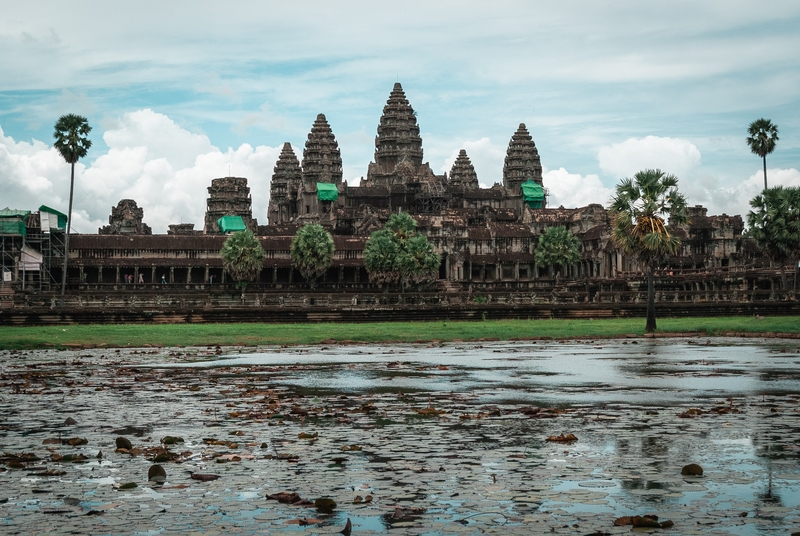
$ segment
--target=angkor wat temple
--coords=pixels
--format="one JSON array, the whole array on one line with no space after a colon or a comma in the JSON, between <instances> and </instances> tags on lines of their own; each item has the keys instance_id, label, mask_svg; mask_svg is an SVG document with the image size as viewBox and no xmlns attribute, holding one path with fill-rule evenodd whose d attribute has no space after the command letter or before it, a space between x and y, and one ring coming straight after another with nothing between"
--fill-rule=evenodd
<instances>
[{"instance_id":1,"label":"angkor wat temple","mask_svg":"<svg viewBox=\"0 0 800 536\"><path fill-rule=\"evenodd\" d=\"M641 278L640 267L612 244L608 211L600 203L578 208L550 207L538 149L524 123L511 134L504 164L493 187L482 188L468 154L462 148L449 173L437 175L425 161L417 116L398 82L389 95L377 128L374 157L358 187L343 181L342 157L334 134L323 113L318 115L307 138L300 161L289 143L285 142L271 178L267 225L260 225L252 213L250 190L245 177L211 179L203 230L195 230L193 224L170 225L167 235L154 235L143 221L144 215L134 200L122 200L111 212L109 223L95 235L71 235L68 278L71 293L95 293L104 289L151 290L180 289L201 294L228 284L219 253L227 232L245 227L255 231L268 255L259 278L249 287L255 292L308 292L299 274L292 268L289 247L296 230L305 223L320 223L333 234L336 249L333 263L316 292L360 292L379 291L369 284L362 253L370 232L381 228L392 212L408 211L442 257L438 292L454 295L476 292L554 295L556 285L586 293L575 300L595 302L606 300L604 293L636 292ZM750 240L743 238L744 223L741 216L710 215L699 205L690 209L690 222L676 231L682 240L682 251L664 266L662 288L677 292L708 292L710 280L730 282L711 284L718 291L724 287L745 293L773 287L772 278L752 271L765 267L764 258ZM27 233L3 234L3 268L7 286L46 291L60 281L59 245L64 229L57 226L59 212L42 206L40 212L9 211L5 223L16 217ZM567 226L582 242L582 259L555 276L551 267L537 266L534 255L538 237L550 226ZM751 273L734 280L729 279L732 272Z\"/></svg>"}]
</instances>

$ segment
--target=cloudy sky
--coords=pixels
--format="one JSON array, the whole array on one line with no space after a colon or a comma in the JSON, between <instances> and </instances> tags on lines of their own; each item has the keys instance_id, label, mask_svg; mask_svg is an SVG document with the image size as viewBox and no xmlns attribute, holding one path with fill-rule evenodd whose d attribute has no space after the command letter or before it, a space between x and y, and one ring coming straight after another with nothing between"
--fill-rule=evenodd
<instances>
[{"instance_id":1,"label":"cloudy sky","mask_svg":"<svg viewBox=\"0 0 800 536\"><path fill-rule=\"evenodd\" d=\"M762 183L761 161L745 144L747 125L762 116L779 125L781 141L767 162L769 184L800 185L800 3L795 1L541 2L527 1L299 1L293 2L232 1L42 2L4 2L0 33L0 208L36 209L43 203L67 211L69 168L52 148L52 127L62 113L84 114L92 126L93 149L77 168L74 229L94 233L120 199L134 197L145 210L145 221L162 234L170 223L191 222L201 229L207 188L212 178L231 175L249 178L255 216L265 225L271 172L283 141L292 143L299 157L316 114L325 113L340 145L347 181L357 183L371 161L379 116L394 83L400 80L418 116L426 159L437 172L448 171L460 148L466 149L484 186L501 180L506 145L519 123L525 122L539 148L552 205L574 207L594 202L606 205L617 181L643 168L658 167L677 175L690 203L707 205L712 213L743 214Z\"/></svg>"}]
</instances>

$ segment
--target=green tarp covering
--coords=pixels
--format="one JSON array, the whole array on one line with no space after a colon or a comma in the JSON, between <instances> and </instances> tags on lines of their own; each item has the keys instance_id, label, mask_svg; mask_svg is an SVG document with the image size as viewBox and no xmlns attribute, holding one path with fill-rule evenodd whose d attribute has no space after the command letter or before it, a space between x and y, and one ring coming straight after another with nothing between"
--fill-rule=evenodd
<instances>
[{"instance_id":1,"label":"green tarp covering","mask_svg":"<svg viewBox=\"0 0 800 536\"><path fill-rule=\"evenodd\" d=\"M0 211L0 218L14 218L18 217L20 218L24 218L30 215L31 211L27 210L19 210L6 208L1 210Z\"/></svg>"},{"instance_id":2,"label":"green tarp covering","mask_svg":"<svg viewBox=\"0 0 800 536\"><path fill-rule=\"evenodd\" d=\"M523 199L530 208L543 208L545 195L542 186L531 180L522 183L521 187L523 195Z\"/></svg>"},{"instance_id":3,"label":"green tarp covering","mask_svg":"<svg viewBox=\"0 0 800 536\"><path fill-rule=\"evenodd\" d=\"M338 200L338 189L336 185L328 183L317 183L318 197L318 201L328 201L332 202Z\"/></svg>"},{"instance_id":4,"label":"green tarp covering","mask_svg":"<svg viewBox=\"0 0 800 536\"><path fill-rule=\"evenodd\" d=\"M26 236L26 227L24 221L18 218L0 218L0 235L19 235Z\"/></svg>"},{"instance_id":5,"label":"green tarp covering","mask_svg":"<svg viewBox=\"0 0 800 536\"><path fill-rule=\"evenodd\" d=\"M57 216L57 228L62 230L66 230L67 220L67 215L57 210L42 204L39 208L39 213L46 212ZM50 222L50 228L54 228L53 225L54 222Z\"/></svg>"},{"instance_id":6,"label":"green tarp covering","mask_svg":"<svg viewBox=\"0 0 800 536\"><path fill-rule=\"evenodd\" d=\"M246 230L246 225L245 225L241 216L224 216L216 220L219 226L222 233L226 233Z\"/></svg>"}]
</instances>

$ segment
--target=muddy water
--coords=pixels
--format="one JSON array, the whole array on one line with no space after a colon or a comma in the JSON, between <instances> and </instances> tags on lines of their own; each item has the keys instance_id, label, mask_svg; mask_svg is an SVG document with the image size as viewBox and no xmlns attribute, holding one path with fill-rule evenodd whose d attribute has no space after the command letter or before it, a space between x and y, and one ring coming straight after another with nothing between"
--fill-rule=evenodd
<instances>
[{"instance_id":1,"label":"muddy water","mask_svg":"<svg viewBox=\"0 0 800 536\"><path fill-rule=\"evenodd\" d=\"M797 341L701 340L556 342L236 349L202 348L0 352L0 506L0 533L16 534L34 532L112 534L255 534L293 532L335 534L351 519L354 534L578 534L630 532L631 526L613 526L616 517L652 513L676 523L670 532L684 534L783 534L800 529L800 360ZM338 504L331 512L266 499L277 492L296 492L304 499L331 498ZM165 484L147 483L147 472L156 455L167 453ZM703 476L681 476L681 467L695 462L704 468ZM134 451L115 451L115 438L125 436L133 443ZM572 432L578 441L563 443L547 441L548 437ZM184 442L163 445L165 436L179 436ZM192 479L193 473L220 477L210 481Z\"/></svg>"}]
</instances>

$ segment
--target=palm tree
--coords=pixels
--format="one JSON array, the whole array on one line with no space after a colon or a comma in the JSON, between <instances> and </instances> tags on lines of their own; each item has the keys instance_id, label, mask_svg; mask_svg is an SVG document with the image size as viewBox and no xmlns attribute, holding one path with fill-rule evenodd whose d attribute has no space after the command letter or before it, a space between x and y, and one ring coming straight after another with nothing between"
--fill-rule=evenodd
<instances>
[{"instance_id":1,"label":"palm tree","mask_svg":"<svg viewBox=\"0 0 800 536\"><path fill-rule=\"evenodd\" d=\"M237 283L242 291L242 297L244 300L244 292L248 282L256 278L262 269L266 254L260 242L250 230L237 231L226 239L220 252L223 262L223 267Z\"/></svg>"},{"instance_id":2,"label":"palm tree","mask_svg":"<svg viewBox=\"0 0 800 536\"><path fill-rule=\"evenodd\" d=\"M779 139L778 134L778 128L768 119L761 118L751 123L748 129L749 136L746 140L753 153L759 155L763 160L764 182L764 189L767 190L767 177L766 156L774 151L776 143Z\"/></svg>"},{"instance_id":3,"label":"palm tree","mask_svg":"<svg viewBox=\"0 0 800 536\"><path fill-rule=\"evenodd\" d=\"M391 214L383 230L372 232L365 246L364 253L364 262L372 282L391 284L399 281L404 292L407 283L415 284L433 281L437 278L441 259L440 255L434 251L426 236L416 232L417 223L407 212Z\"/></svg>"},{"instance_id":4,"label":"palm tree","mask_svg":"<svg viewBox=\"0 0 800 536\"><path fill-rule=\"evenodd\" d=\"M92 130L85 117L72 114L68 114L59 118L55 126L54 135L55 141L54 146L67 163L71 164L71 173L68 214L65 241L65 246L62 277L61 296L65 294L69 248L69 239L72 220L72 213L75 165L81 157L85 157L92 143L88 138L88 134Z\"/></svg>"},{"instance_id":5,"label":"palm tree","mask_svg":"<svg viewBox=\"0 0 800 536\"><path fill-rule=\"evenodd\" d=\"M680 239L670 232L668 225L676 225L688 222L685 197L677 190L677 177L665 173L658 169L648 169L636 173L633 178L625 178L617 185L610 209L612 222L612 239L625 253L634 257L646 268L648 289L646 332L650 333L656 330L654 284L653 277L655 268L669 256L675 254L680 246Z\"/></svg>"},{"instance_id":6,"label":"palm tree","mask_svg":"<svg viewBox=\"0 0 800 536\"><path fill-rule=\"evenodd\" d=\"M581 245L580 240L570 231L563 226L548 227L540 238L535 251L535 259L537 263L542 266L550 266L559 265L563 267L576 263L581 259L580 247Z\"/></svg>"},{"instance_id":7,"label":"palm tree","mask_svg":"<svg viewBox=\"0 0 800 536\"><path fill-rule=\"evenodd\" d=\"M765 252L772 262L780 264L782 286L782 290L787 291L787 281L785 267L787 262L797 257L800 252L800 187L777 187L766 189L749 202L753 209L747 215L749 229L749 234Z\"/></svg>"},{"instance_id":8,"label":"palm tree","mask_svg":"<svg viewBox=\"0 0 800 536\"><path fill-rule=\"evenodd\" d=\"M320 224L309 224L300 228L293 238L290 248L292 263L306 280L311 288L315 287L316 279L325 273L332 263L334 251L334 242L332 236Z\"/></svg>"}]
</instances>

